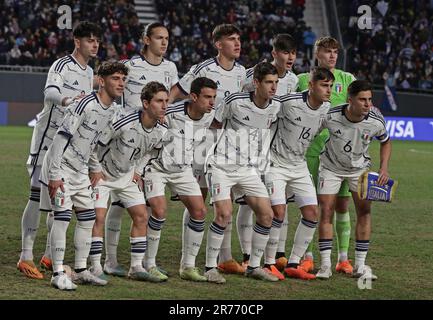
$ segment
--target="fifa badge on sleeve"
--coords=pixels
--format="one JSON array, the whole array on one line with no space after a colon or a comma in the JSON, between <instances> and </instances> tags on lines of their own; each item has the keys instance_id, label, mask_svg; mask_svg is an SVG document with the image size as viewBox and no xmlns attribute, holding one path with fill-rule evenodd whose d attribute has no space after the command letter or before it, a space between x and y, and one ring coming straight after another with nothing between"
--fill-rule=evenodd
<instances>
[{"instance_id":1,"label":"fifa badge on sleeve","mask_svg":"<svg viewBox=\"0 0 433 320\"><path fill-rule=\"evenodd\" d=\"M365 171L360 177L358 181L358 194L361 199L366 200L376 201L391 202L394 197L394 194L398 184L398 182L390 178L386 184L381 186L377 182L379 174L375 172Z\"/></svg>"}]
</instances>

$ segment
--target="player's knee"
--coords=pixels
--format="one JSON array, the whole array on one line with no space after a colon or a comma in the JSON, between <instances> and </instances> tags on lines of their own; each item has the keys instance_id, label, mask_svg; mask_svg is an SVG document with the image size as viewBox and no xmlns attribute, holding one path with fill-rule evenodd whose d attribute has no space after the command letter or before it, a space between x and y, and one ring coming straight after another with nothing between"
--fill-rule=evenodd
<instances>
[{"instance_id":1,"label":"player's knee","mask_svg":"<svg viewBox=\"0 0 433 320\"><path fill-rule=\"evenodd\" d=\"M164 219L166 216L166 208L161 206L162 207L158 206L156 207L152 207L152 216L158 219Z\"/></svg>"},{"instance_id":2,"label":"player's knee","mask_svg":"<svg viewBox=\"0 0 433 320\"><path fill-rule=\"evenodd\" d=\"M344 213L348 211L350 202L350 197L337 197L337 199L335 207L335 211L338 213Z\"/></svg>"},{"instance_id":3,"label":"player's knee","mask_svg":"<svg viewBox=\"0 0 433 320\"><path fill-rule=\"evenodd\" d=\"M207 212L207 208L204 206L202 206L200 207L190 211L190 214L193 219L197 220L201 220L205 219L205 217Z\"/></svg>"},{"instance_id":4,"label":"player's knee","mask_svg":"<svg viewBox=\"0 0 433 320\"><path fill-rule=\"evenodd\" d=\"M317 221L318 219L318 210L317 206L307 206L302 209L302 216L306 219L312 221Z\"/></svg>"},{"instance_id":5,"label":"player's knee","mask_svg":"<svg viewBox=\"0 0 433 320\"><path fill-rule=\"evenodd\" d=\"M257 222L266 227L270 227L272 224L272 220L274 216L272 210L268 211L264 211L257 215ZM283 218L284 220L284 215Z\"/></svg>"},{"instance_id":6,"label":"player's knee","mask_svg":"<svg viewBox=\"0 0 433 320\"><path fill-rule=\"evenodd\" d=\"M148 222L148 218L146 213L144 212L140 212L139 214L135 214L132 218L134 225L138 227L138 228L147 226Z\"/></svg>"}]
</instances>

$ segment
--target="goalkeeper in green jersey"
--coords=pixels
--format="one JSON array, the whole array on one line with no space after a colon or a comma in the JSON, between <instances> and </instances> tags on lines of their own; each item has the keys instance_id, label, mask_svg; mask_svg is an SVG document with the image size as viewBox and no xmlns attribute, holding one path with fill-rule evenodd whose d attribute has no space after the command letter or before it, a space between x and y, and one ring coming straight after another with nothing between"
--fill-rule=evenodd
<instances>
[{"instance_id":1,"label":"goalkeeper in green jersey","mask_svg":"<svg viewBox=\"0 0 433 320\"><path fill-rule=\"evenodd\" d=\"M347 102L347 88L356 79L352 74L335 68L337 61L340 45L337 40L331 37L322 37L316 41L314 49L315 58L317 59L319 67L324 67L330 70L333 74L335 78L330 99L331 104L331 108ZM347 182L344 182L339 191L335 209L336 213L336 221L335 225L339 254L339 259L335 271L351 274L353 270L347 255L350 239L351 226L348 208L349 206L350 194ZM307 151L306 156L309 170L313 177L317 186L317 180L319 164L319 155L329 137L329 133L326 128L314 139ZM307 272L311 272L314 268L312 249L312 241L300 266ZM303 91L308 89L309 73L303 73L298 75L299 80L298 87L298 91Z\"/></svg>"}]
</instances>

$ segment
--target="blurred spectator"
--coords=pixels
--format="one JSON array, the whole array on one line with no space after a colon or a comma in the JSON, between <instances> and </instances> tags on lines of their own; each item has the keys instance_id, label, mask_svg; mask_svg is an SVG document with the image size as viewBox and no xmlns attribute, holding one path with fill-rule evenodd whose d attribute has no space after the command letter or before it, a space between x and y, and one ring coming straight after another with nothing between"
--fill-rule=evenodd
<instances>
[{"instance_id":1,"label":"blurred spectator","mask_svg":"<svg viewBox=\"0 0 433 320\"><path fill-rule=\"evenodd\" d=\"M184 1L172 0L155 0L156 9L160 14L160 20L171 32L171 39L167 55L170 60L173 52L177 48L173 57L177 58L180 52L180 61L176 62L178 69L181 74L187 71L192 65L209 58L216 54L211 37L211 32L216 25L223 23L231 23L237 25L241 31L242 50L239 62L246 67L250 67L264 59L272 60L269 53L272 49L270 41L276 33L290 33L298 43L303 43L303 34L306 29L305 23L302 19L306 1L274 0L259 0L255 1L239 0L222 0L218 1L204 0L188 0ZM181 33L176 29L182 27Z\"/></svg>"},{"instance_id":2,"label":"blurred spectator","mask_svg":"<svg viewBox=\"0 0 433 320\"><path fill-rule=\"evenodd\" d=\"M433 58L433 1L429 0L404 1L360 0L349 2L341 0L337 0L341 29L343 33L345 46L348 50L346 70L350 72L362 75L368 80L379 85L384 85L384 78L395 79L395 88L406 89L416 89L431 90L433 74L432 70ZM359 5L369 5L372 10L372 29L359 29L357 23L358 16L357 9Z\"/></svg>"},{"instance_id":3,"label":"blurred spectator","mask_svg":"<svg viewBox=\"0 0 433 320\"><path fill-rule=\"evenodd\" d=\"M276 33L290 33L298 43L303 43L303 36L306 26L302 19L306 1L298 0L257 0L253 1L243 0L222 0L218 1L204 0L155 0L156 9L160 14L160 21L164 23L170 31L170 45L166 57L175 62L181 74L187 71L191 66L216 54L211 37L211 32L216 25L223 23L234 23L241 29L242 52L239 62L249 68L264 59L272 60L269 53L272 49L271 40ZM35 0L29 1L7 0L0 2L0 64L27 64L41 66L49 66L58 58L67 54L73 47L72 30L59 30L57 26L57 11L52 9L59 6L58 0ZM78 21L87 20L99 23L104 32L102 41L98 55L100 60L128 59L142 49L141 35L143 27L139 22L134 6L134 0L117 0L113 1L91 0L65 0L61 3L72 7L73 28ZM93 64L99 64L97 59Z\"/></svg>"}]
</instances>

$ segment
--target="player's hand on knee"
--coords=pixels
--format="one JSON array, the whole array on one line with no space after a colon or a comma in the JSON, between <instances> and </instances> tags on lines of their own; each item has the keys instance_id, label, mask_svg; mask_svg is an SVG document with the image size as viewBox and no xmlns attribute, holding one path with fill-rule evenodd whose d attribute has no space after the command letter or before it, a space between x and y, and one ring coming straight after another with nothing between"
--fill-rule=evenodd
<instances>
[{"instance_id":1,"label":"player's hand on knee","mask_svg":"<svg viewBox=\"0 0 433 320\"><path fill-rule=\"evenodd\" d=\"M138 187L140 191L143 191L143 179L142 179L140 174L136 173L134 173L133 179L132 181L137 184Z\"/></svg>"},{"instance_id":2,"label":"player's hand on knee","mask_svg":"<svg viewBox=\"0 0 433 320\"><path fill-rule=\"evenodd\" d=\"M48 188L50 197L52 199L54 199L58 188L60 188L62 192L66 192L65 191L63 183L63 180L50 180L48 184Z\"/></svg>"},{"instance_id":3,"label":"player's hand on knee","mask_svg":"<svg viewBox=\"0 0 433 320\"><path fill-rule=\"evenodd\" d=\"M100 179L104 180L106 179L105 175L101 172L91 172L89 173L89 177L91 182L91 186L94 187L96 186Z\"/></svg>"}]
</instances>

